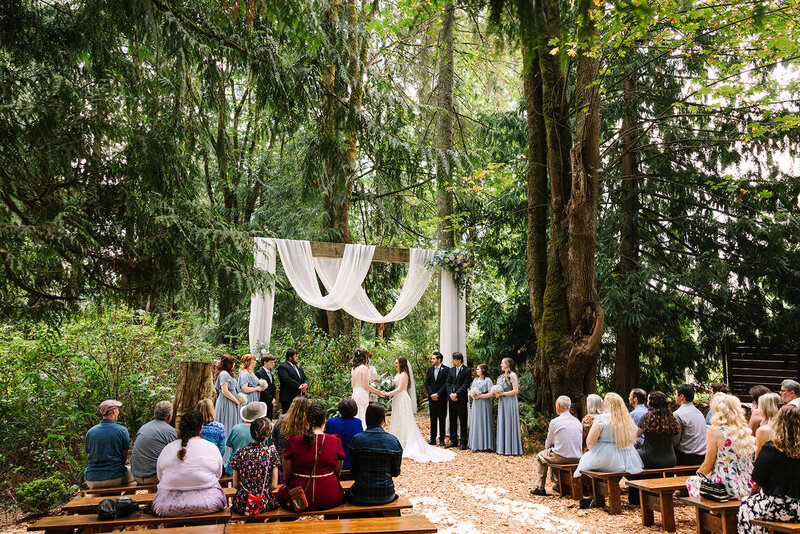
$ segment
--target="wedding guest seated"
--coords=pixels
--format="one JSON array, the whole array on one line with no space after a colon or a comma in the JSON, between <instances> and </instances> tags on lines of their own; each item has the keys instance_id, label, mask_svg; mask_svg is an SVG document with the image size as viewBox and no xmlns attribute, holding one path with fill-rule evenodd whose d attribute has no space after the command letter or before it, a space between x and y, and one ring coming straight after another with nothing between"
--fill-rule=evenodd
<instances>
[{"instance_id":1,"label":"wedding guest seated","mask_svg":"<svg viewBox=\"0 0 800 534\"><path fill-rule=\"evenodd\" d=\"M796 406L800 405L800 383L794 380L788 379L781 382L780 394L784 402L791 405Z\"/></svg>"},{"instance_id":2,"label":"wedding guest seated","mask_svg":"<svg viewBox=\"0 0 800 534\"><path fill-rule=\"evenodd\" d=\"M179 425L179 439L169 444L162 450L157 463L158 489L152 503L153 512L160 517L174 517L209 514L222 510L227 506L227 499L219 483L219 479L223 471L223 461L218 449L215 445L199 436L203 425L203 416L198 412L193 410L187 412L181 417Z\"/></svg>"},{"instance_id":3,"label":"wedding guest seated","mask_svg":"<svg viewBox=\"0 0 800 534\"><path fill-rule=\"evenodd\" d=\"M226 432L223 424L215 420L215 410L214 403L208 398L199 400L194 409L200 412L203 417L203 426L201 432L201 437L214 444L218 447L220 454L224 456L225 452Z\"/></svg>"},{"instance_id":4,"label":"wedding guest seated","mask_svg":"<svg viewBox=\"0 0 800 534\"><path fill-rule=\"evenodd\" d=\"M732 391L728 385L724 383L712 383L711 388L712 398L715 393L724 393L730 395L732 394ZM705 419L705 423L709 426L712 415L712 411L709 406L709 410L706 415Z\"/></svg>"},{"instance_id":5,"label":"wedding guest seated","mask_svg":"<svg viewBox=\"0 0 800 534\"><path fill-rule=\"evenodd\" d=\"M557 416L549 422L548 431L545 443L545 449L537 454L539 484L537 488L531 490L531 494L541 496L547 495L545 488L549 463L561 464L574 463L578 461L582 455L583 428L581 422L570 413L571 401L568 396L561 396L556 399L555 408ZM553 474L551 470L551 479Z\"/></svg>"},{"instance_id":6,"label":"wedding guest seated","mask_svg":"<svg viewBox=\"0 0 800 534\"><path fill-rule=\"evenodd\" d=\"M380 505L394 501L397 497L393 483L393 477L401 475L402 448L397 438L382 428L385 420L385 408L379 403L373 402L368 405L365 416L367 429L352 438L350 445L351 468L354 478L354 483L347 495L348 500L357 505Z\"/></svg>"},{"instance_id":7,"label":"wedding guest seated","mask_svg":"<svg viewBox=\"0 0 800 534\"><path fill-rule=\"evenodd\" d=\"M757 458L762 448L765 444L773 439L775 424L775 419L779 413L781 399L779 395L774 393L768 393L759 397L759 411L761 412L763 419L755 434L756 442L756 447L755 456Z\"/></svg>"},{"instance_id":8,"label":"wedding guest seated","mask_svg":"<svg viewBox=\"0 0 800 534\"><path fill-rule=\"evenodd\" d=\"M161 401L154 407L154 419L142 426L137 433L131 453L131 471L137 484L152 484L158 482L156 465L159 455L166 445L177 439L176 430L170 425L173 415L173 407L170 401Z\"/></svg>"},{"instance_id":9,"label":"wedding guest seated","mask_svg":"<svg viewBox=\"0 0 800 534\"><path fill-rule=\"evenodd\" d=\"M266 416L253 420L248 429L251 434L252 442L237 450L233 455L230 465L233 471L233 487L238 489L232 503L232 510L239 513L244 513L247 506L248 494L262 498L260 509L261 513L278 508L278 502L272 492L278 485L277 455L274 446L267 443L273 424Z\"/></svg>"},{"instance_id":10,"label":"wedding guest seated","mask_svg":"<svg viewBox=\"0 0 800 534\"><path fill-rule=\"evenodd\" d=\"M630 415L636 425L638 425L641 419L648 411L646 404L647 394L645 390L640 388L633 388L629 394L629 403L633 408L630 413Z\"/></svg>"},{"instance_id":11,"label":"wedding guest seated","mask_svg":"<svg viewBox=\"0 0 800 534\"><path fill-rule=\"evenodd\" d=\"M673 414L680 426L680 430L673 440L678 465L698 465L704 461L706 450L706 426L704 416L693 403L695 393L692 385L682 384L676 387L675 400L679 407Z\"/></svg>"},{"instance_id":12,"label":"wedding guest seated","mask_svg":"<svg viewBox=\"0 0 800 534\"><path fill-rule=\"evenodd\" d=\"M776 417L773 440L769 443L765 444L755 462L752 475L753 482L760 487L760 492L742 498L738 514L738 534L767 534L766 530L750 523L754 519L796 523L800 523L800 411L792 406L784 406Z\"/></svg>"},{"instance_id":13,"label":"wedding guest seated","mask_svg":"<svg viewBox=\"0 0 800 534\"><path fill-rule=\"evenodd\" d=\"M133 476L126 464L127 455L130 445L129 431L123 426L118 424L117 420L122 403L116 400L110 399L102 402L99 406L99 410L102 420L88 431L85 438L85 451L88 456L88 464L84 473L84 477L87 487L91 489L131 484Z\"/></svg>"},{"instance_id":14,"label":"wedding guest seated","mask_svg":"<svg viewBox=\"0 0 800 534\"><path fill-rule=\"evenodd\" d=\"M339 402L338 409L339 417L334 417L327 420L324 433L337 435L342 442L342 446L345 453L345 458L343 464L343 469L350 469L349 445L356 434L363 432L364 426L361 420L356 417L358 409L356 402L351 398L346 398Z\"/></svg>"},{"instance_id":15,"label":"wedding guest seated","mask_svg":"<svg viewBox=\"0 0 800 534\"><path fill-rule=\"evenodd\" d=\"M282 415L274 425L271 436L273 445L275 446L278 457L279 483L282 484L284 480L282 461L284 449L290 438L303 435L308 427L307 418L307 411L311 404L309 400L306 396L297 396L292 401L286 414Z\"/></svg>"},{"instance_id":16,"label":"wedding guest seated","mask_svg":"<svg viewBox=\"0 0 800 534\"><path fill-rule=\"evenodd\" d=\"M250 428L252 421L266 416L268 406L264 403L256 401L252 401L240 408L240 416L243 422L234 426L231 430L226 442L227 446L231 448L231 461L236 451L252 442L252 438ZM229 462L225 469L226 474L230 476L233 472Z\"/></svg>"},{"instance_id":17,"label":"wedding guest seated","mask_svg":"<svg viewBox=\"0 0 800 534\"><path fill-rule=\"evenodd\" d=\"M673 445L674 437L680 430L680 426L677 420L669 409L666 395L660 391L654 391L649 394L647 403L649 410L641 419L638 425L637 435L644 437L643 444L637 448L645 469L675 467L677 460Z\"/></svg>"},{"instance_id":18,"label":"wedding guest seated","mask_svg":"<svg viewBox=\"0 0 800 534\"><path fill-rule=\"evenodd\" d=\"M587 438L587 446L589 450L582 456L573 477L580 477L583 471L624 472L631 474L636 474L642 471L642 461L634 446L636 439L636 427L625 406L623 399L616 393L608 393L605 397L604 405L605 413L596 416Z\"/></svg>"},{"instance_id":19,"label":"wedding guest seated","mask_svg":"<svg viewBox=\"0 0 800 534\"><path fill-rule=\"evenodd\" d=\"M771 392L766 386L761 385L757 385L750 388L749 393L752 399L751 408L751 413L749 421L749 425L753 434L755 435L763 419L763 415L758 407L758 401L761 396Z\"/></svg>"},{"instance_id":20,"label":"wedding guest seated","mask_svg":"<svg viewBox=\"0 0 800 534\"><path fill-rule=\"evenodd\" d=\"M278 491L278 500L282 506L290 508L289 490L295 487L303 487L308 503L308 510L324 510L340 505L344 498L344 492L338 479L345 455L338 436L324 433L326 411L321 403L313 403L307 410L307 429L302 436L294 436L288 440L283 455L283 469L286 482Z\"/></svg>"},{"instance_id":21,"label":"wedding guest seated","mask_svg":"<svg viewBox=\"0 0 800 534\"><path fill-rule=\"evenodd\" d=\"M688 477L687 486L690 496L696 497L700 495L701 479L704 477L715 483L720 483L724 485L730 498L739 499L750 494L752 483L751 477L755 444L755 440L750 431L740 402L737 397L723 393L717 393L712 397L710 405L714 414L706 432L706 451L705 460L697 471L697 476Z\"/></svg>"},{"instance_id":22,"label":"wedding guest seated","mask_svg":"<svg viewBox=\"0 0 800 534\"><path fill-rule=\"evenodd\" d=\"M587 413L581 421L583 428L583 437L582 439L583 451L586 451L586 438L592 425L594 419L596 415L603 413L603 400L598 394L591 394L586 397Z\"/></svg>"}]
</instances>

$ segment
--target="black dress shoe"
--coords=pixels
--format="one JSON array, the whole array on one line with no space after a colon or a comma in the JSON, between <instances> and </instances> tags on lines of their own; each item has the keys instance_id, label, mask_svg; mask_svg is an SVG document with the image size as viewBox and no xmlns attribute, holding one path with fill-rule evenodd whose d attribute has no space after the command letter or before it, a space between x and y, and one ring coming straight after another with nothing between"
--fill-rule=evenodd
<instances>
[{"instance_id":1,"label":"black dress shoe","mask_svg":"<svg viewBox=\"0 0 800 534\"><path fill-rule=\"evenodd\" d=\"M456 442L452 442L445 446L445 448L450 448L459 446L458 445L458 443Z\"/></svg>"},{"instance_id":2,"label":"black dress shoe","mask_svg":"<svg viewBox=\"0 0 800 534\"><path fill-rule=\"evenodd\" d=\"M446 447L446 443L444 439L442 439L441 441L440 439L439 445L442 447Z\"/></svg>"},{"instance_id":3,"label":"black dress shoe","mask_svg":"<svg viewBox=\"0 0 800 534\"><path fill-rule=\"evenodd\" d=\"M531 494L537 496L547 496L547 494L545 488L537 487L539 488L534 489L530 491Z\"/></svg>"},{"instance_id":4,"label":"black dress shoe","mask_svg":"<svg viewBox=\"0 0 800 534\"><path fill-rule=\"evenodd\" d=\"M428 442L428 444L433 445L435 446L436 444L436 440L432 438Z\"/></svg>"},{"instance_id":5,"label":"black dress shoe","mask_svg":"<svg viewBox=\"0 0 800 534\"><path fill-rule=\"evenodd\" d=\"M460 447L460 450L467 450L468 448L466 444L462 444Z\"/></svg>"}]
</instances>

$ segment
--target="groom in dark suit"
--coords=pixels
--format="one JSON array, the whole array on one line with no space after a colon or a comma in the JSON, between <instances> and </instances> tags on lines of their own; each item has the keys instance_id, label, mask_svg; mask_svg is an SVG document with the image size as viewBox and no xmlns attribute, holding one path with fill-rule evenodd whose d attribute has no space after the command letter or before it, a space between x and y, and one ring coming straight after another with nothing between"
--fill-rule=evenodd
<instances>
[{"instance_id":1,"label":"groom in dark suit","mask_svg":"<svg viewBox=\"0 0 800 534\"><path fill-rule=\"evenodd\" d=\"M434 351L431 360L431 366L426 373L425 386L429 401L429 406L431 435L429 444L436 445L437 428L441 446L445 446L445 429L448 403L446 385L449 368L442 364L443 356L440 352Z\"/></svg>"},{"instance_id":2,"label":"groom in dark suit","mask_svg":"<svg viewBox=\"0 0 800 534\"><path fill-rule=\"evenodd\" d=\"M267 388L260 393L259 401L267 404L267 417L273 420L273 408L276 403L276 390L275 379L272 373L272 369L275 363L275 358L272 354L264 352L261 357L262 367L255 372L256 377L267 381Z\"/></svg>"},{"instance_id":3,"label":"groom in dark suit","mask_svg":"<svg viewBox=\"0 0 800 534\"><path fill-rule=\"evenodd\" d=\"M287 412L294 398L300 395L305 395L308 387L308 381L302 368L298 363L299 358L298 351L293 348L289 348L286 353L286 361L279 366L278 371L278 377L280 384L280 389L279 398L283 414Z\"/></svg>"},{"instance_id":4,"label":"groom in dark suit","mask_svg":"<svg viewBox=\"0 0 800 534\"><path fill-rule=\"evenodd\" d=\"M453 352L453 366L449 370L446 383L446 388L449 396L450 442L446 448L459 446L459 426L461 439L460 450L467 450L467 391L472 381L472 374L470 369L463 364L463 354L459 352Z\"/></svg>"}]
</instances>

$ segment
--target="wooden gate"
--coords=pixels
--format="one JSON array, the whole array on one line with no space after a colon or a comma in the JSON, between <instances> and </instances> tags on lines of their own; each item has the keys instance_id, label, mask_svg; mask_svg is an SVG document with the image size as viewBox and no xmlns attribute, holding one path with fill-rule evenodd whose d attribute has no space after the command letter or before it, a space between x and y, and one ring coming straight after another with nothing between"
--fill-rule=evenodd
<instances>
[{"instance_id":1,"label":"wooden gate","mask_svg":"<svg viewBox=\"0 0 800 534\"><path fill-rule=\"evenodd\" d=\"M724 365L724 373L725 379L735 395L745 402L750 402L749 389L756 385L763 385L775 392L779 392L781 382L786 379L792 379L800 381L800 351L783 349L773 347L726 343L724 349L725 354Z\"/></svg>"}]
</instances>

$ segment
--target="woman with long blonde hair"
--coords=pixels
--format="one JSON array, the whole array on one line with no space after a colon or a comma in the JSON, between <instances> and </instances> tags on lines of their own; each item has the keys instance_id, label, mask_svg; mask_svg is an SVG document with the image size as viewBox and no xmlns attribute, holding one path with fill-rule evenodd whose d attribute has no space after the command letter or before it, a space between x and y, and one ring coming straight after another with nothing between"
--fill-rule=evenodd
<instances>
[{"instance_id":1,"label":"woman with long blonde hair","mask_svg":"<svg viewBox=\"0 0 800 534\"><path fill-rule=\"evenodd\" d=\"M283 479L283 472L282 459L284 450L290 438L304 434L308 428L307 413L311 403L308 397L302 395L294 398L287 412L275 422L271 435L278 459L279 478L282 483Z\"/></svg>"},{"instance_id":2,"label":"woman with long blonde hair","mask_svg":"<svg viewBox=\"0 0 800 534\"><path fill-rule=\"evenodd\" d=\"M759 397L758 404L759 410L762 416L762 420L759 427L755 432L756 444L755 457L757 458L762 448L765 444L773 439L775 424L775 420L779 412L781 400L780 396L775 393L767 393Z\"/></svg>"},{"instance_id":3,"label":"woman with long blonde hair","mask_svg":"<svg viewBox=\"0 0 800 534\"><path fill-rule=\"evenodd\" d=\"M740 534L766 534L766 530L751 523L755 519L795 523L800 522L800 410L791 405L782 407L774 420L773 440L764 445L754 465L752 476L754 483L760 486L760 491L741 500L738 516L738 529Z\"/></svg>"},{"instance_id":4,"label":"woman with long blonde hair","mask_svg":"<svg viewBox=\"0 0 800 534\"><path fill-rule=\"evenodd\" d=\"M717 393L711 398L710 408L713 414L706 432L706 451L705 460L697 471L697 476L688 477L687 484L690 496L699 497L702 478L707 478L712 482L720 483L724 485L730 498L739 499L749 494L752 487L751 477L755 447L755 439L752 435L740 401L737 397L723 393Z\"/></svg>"},{"instance_id":5,"label":"woman with long blonde hair","mask_svg":"<svg viewBox=\"0 0 800 534\"><path fill-rule=\"evenodd\" d=\"M615 393L607 393L604 401L605 413L596 415L586 440L588 451L583 455L573 476L579 477L582 471L623 472L634 474L641 473L644 463L634 447L637 438L635 425L626 408L622 397Z\"/></svg>"}]
</instances>

